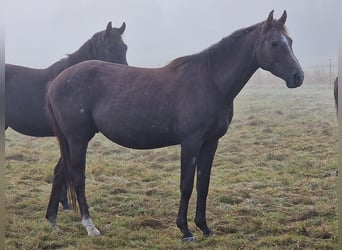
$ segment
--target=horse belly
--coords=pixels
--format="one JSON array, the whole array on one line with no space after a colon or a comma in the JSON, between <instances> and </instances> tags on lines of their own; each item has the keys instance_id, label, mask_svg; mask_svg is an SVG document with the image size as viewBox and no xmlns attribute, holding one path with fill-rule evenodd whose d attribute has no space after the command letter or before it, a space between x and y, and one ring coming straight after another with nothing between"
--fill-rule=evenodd
<instances>
[{"instance_id":1,"label":"horse belly","mask_svg":"<svg viewBox=\"0 0 342 250\"><path fill-rule=\"evenodd\" d=\"M21 92L19 90L13 93L9 92L6 93L5 124L20 133L31 136L53 136L54 134L52 128L45 112L44 101L44 95L35 94L30 92Z\"/></svg>"},{"instance_id":2,"label":"horse belly","mask_svg":"<svg viewBox=\"0 0 342 250\"><path fill-rule=\"evenodd\" d=\"M125 95L124 93L118 94L114 93L108 97L103 97L100 102L93 106L92 111L92 118L97 130L114 142L126 147L137 149L150 149L164 147L172 145L179 144L177 121L173 105L169 105L169 101L160 96L153 96L147 99L140 90L134 93L129 93Z\"/></svg>"},{"instance_id":3,"label":"horse belly","mask_svg":"<svg viewBox=\"0 0 342 250\"><path fill-rule=\"evenodd\" d=\"M165 131L157 130L139 130L141 131L126 129L121 129L118 128L110 130L106 129L99 131L105 136L112 141L122 146L135 149L151 149L164 147L179 144L179 140L178 140L177 136L171 134Z\"/></svg>"}]
</instances>

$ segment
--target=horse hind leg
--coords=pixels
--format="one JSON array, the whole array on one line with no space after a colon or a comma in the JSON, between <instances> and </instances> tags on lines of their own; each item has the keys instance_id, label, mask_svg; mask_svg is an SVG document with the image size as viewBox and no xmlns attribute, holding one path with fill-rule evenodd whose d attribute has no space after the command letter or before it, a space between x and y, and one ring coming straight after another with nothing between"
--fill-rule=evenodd
<instances>
[{"instance_id":1,"label":"horse hind leg","mask_svg":"<svg viewBox=\"0 0 342 250\"><path fill-rule=\"evenodd\" d=\"M85 190L85 173L86 153L89 140L79 139L76 140L72 139L69 142L70 147L71 167L72 165L71 173L71 177L74 187L79 207L82 219L82 224L86 230L89 236L99 236L100 232L94 225L89 213L88 206L86 199Z\"/></svg>"},{"instance_id":2,"label":"horse hind leg","mask_svg":"<svg viewBox=\"0 0 342 250\"><path fill-rule=\"evenodd\" d=\"M54 172L54 178L52 186L52 190L50 196L47 212L45 217L48 221L50 225L53 229L58 229L57 222L57 220L58 206L61 194L59 193L61 192L64 181L64 177L62 171L62 162L60 158L59 160L55 167Z\"/></svg>"}]
</instances>

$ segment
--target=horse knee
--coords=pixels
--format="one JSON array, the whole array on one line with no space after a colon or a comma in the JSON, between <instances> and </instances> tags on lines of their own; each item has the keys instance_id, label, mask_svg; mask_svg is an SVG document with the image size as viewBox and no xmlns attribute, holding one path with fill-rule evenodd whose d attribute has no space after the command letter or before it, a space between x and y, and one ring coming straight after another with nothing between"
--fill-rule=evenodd
<instances>
[{"instance_id":1,"label":"horse knee","mask_svg":"<svg viewBox=\"0 0 342 250\"><path fill-rule=\"evenodd\" d=\"M191 196L193 189L193 187L189 188L191 187L184 186L186 187L182 187L180 188L181 192L181 197L184 199L189 200Z\"/></svg>"}]
</instances>

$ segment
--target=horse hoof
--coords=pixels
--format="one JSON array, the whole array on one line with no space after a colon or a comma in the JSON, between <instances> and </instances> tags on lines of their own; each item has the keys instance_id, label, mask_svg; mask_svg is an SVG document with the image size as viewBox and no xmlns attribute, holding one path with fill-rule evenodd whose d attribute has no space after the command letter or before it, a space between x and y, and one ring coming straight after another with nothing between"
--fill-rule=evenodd
<instances>
[{"instance_id":1,"label":"horse hoof","mask_svg":"<svg viewBox=\"0 0 342 250\"><path fill-rule=\"evenodd\" d=\"M203 232L204 237L209 237L214 235L215 234L211 231L208 232L204 233Z\"/></svg>"},{"instance_id":2,"label":"horse hoof","mask_svg":"<svg viewBox=\"0 0 342 250\"><path fill-rule=\"evenodd\" d=\"M49 220L48 222L52 230L55 231L59 230L59 227L57 225L57 221L55 220Z\"/></svg>"},{"instance_id":3,"label":"horse hoof","mask_svg":"<svg viewBox=\"0 0 342 250\"><path fill-rule=\"evenodd\" d=\"M91 219L92 218L83 218L82 220L82 224L85 228L88 234L88 236L98 236L100 235L100 231L95 227Z\"/></svg>"},{"instance_id":4,"label":"horse hoof","mask_svg":"<svg viewBox=\"0 0 342 250\"><path fill-rule=\"evenodd\" d=\"M57 222L57 218L55 217L51 217L53 218L48 219L48 222L50 226L52 229L53 230L58 230Z\"/></svg>"},{"instance_id":5,"label":"horse hoof","mask_svg":"<svg viewBox=\"0 0 342 250\"><path fill-rule=\"evenodd\" d=\"M191 236L189 237L183 237L182 240L184 242L192 242L196 241L195 237Z\"/></svg>"},{"instance_id":6,"label":"horse hoof","mask_svg":"<svg viewBox=\"0 0 342 250\"><path fill-rule=\"evenodd\" d=\"M86 229L88 234L88 236L100 236L101 235L100 231L96 228L95 227L90 229L88 228Z\"/></svg>"}]
</instances>

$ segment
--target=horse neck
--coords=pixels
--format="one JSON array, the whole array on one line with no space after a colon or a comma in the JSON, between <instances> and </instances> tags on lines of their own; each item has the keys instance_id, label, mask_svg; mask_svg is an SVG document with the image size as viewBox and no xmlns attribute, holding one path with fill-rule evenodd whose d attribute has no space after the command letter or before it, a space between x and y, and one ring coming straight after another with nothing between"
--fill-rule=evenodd
<instances>
[{"instance_id":1,"label":"horse neck","mask_svg":"<svg viewBox=\"0 0 342 250\"><path fill-rule=\"evenodd\" d=\"M219 43L209 48L207 53L208 53L207 66L210 77L214 83L223 95L223 98L231 102L241 90L258 68L255 52L255 46L258 40L258 27L254 27L238 31L234 33L230 36L221 40Z\"/></svg>"},{"instance_id":2,"label":"horse neck","mask_svg":"<svg viewBox=\"0 0 342 250\"><path fill-rule=\"evenodd\" d=\"M80 62L92 59L95 59L94 51L92 38L85 43L76 51L68 56L69 62L69 66L71 66Z\"/></svg>"},{"instance_id":3,"label":"horse neck","mask_svg":"<svg viewBox=\"0 0 342 250\"><path fill-rule=\"evenodd\" d=\"M81 46L78 50L71 54L69 54L67 58L64 58L56 62L47 68L47 71L54 77L56 76L65 69L71 66L86 60L94 59L94 57L92 47L91 40L88 40L86 43Z\"/></svg>"}]
</instances>

